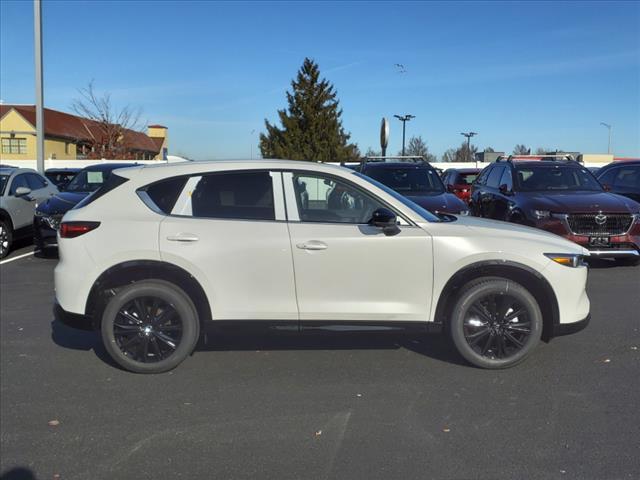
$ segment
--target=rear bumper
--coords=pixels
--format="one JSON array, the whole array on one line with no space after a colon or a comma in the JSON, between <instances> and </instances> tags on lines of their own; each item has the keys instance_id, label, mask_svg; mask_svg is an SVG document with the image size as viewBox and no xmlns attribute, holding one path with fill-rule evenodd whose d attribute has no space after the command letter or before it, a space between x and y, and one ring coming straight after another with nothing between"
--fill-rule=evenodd
<instances>
[{"instance_id":1,"label":"rear bumper","mask_svg":"<svg viewBox=\"0 0 640 480\"><path fill-rule=\"evenodd\" d=\"M53 308L54 318L61 323L72 328L83 330L97 330L98 326L94 320L89 316L72 313L65 311L56 301Z\"/></svg>"},{"instance_id":2,"label":"rear bumper","mask_svg":"<svg viewBox=\"0 0 640 480\"><path fill-rule=\"evenodd\" d=\"M580 331L586 328L589 323L591 318L589 313L585 318L579 321L571 323L565 324L556 324L554 327L553 336L560 336L572 334Z\"/></svg>"}]
</instances>

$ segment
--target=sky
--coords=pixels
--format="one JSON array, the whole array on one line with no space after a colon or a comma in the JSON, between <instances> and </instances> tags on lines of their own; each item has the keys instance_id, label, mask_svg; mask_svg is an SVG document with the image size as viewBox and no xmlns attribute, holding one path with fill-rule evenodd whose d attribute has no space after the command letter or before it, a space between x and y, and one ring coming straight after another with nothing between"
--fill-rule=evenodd
<instances>
[{"instance_id":1,"label":"sky","mask_svg":"<svg viewBox=\"0 0 640 480\"><path fill-rule=\"evenodd\" d=\"M407 124L407 137L420 134L436 156L462 142L461 132L475 130L474 145L510 152L516 144L589 153L607 153L607 130L599 122L613 125L613 153L618 156L640 157L640 2L347 2L65 1L43 0L45 106L67 112L78 91L92 81L99 92L110 92L116 106L130 105L143 111L141 121L169 126L170 153L197 159L243 158L256 157L264 120L277 121L277 110L286 107L285 93L306 56L316 60L323 76L335 85L343 112L343 126L364 153L369 146L378 149L381 117L391 121L390 154L401 149L402 127L393 114L412 114L417 117ZM0 0L0 99L5 103L35 103L32 1ZM395 63L403 64L406 71L401 74Z\"/></svg>"}]
</instances>

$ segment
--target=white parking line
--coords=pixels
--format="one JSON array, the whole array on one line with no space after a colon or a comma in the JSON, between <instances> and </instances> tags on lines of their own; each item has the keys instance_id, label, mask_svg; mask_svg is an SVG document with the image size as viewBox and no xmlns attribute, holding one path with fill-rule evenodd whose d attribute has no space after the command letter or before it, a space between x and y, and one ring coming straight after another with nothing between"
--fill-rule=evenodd
<instances>
[{"instance_id":1,"label":"white parking line","mask_svg":"<svg viewBox=\"0 0 640 480\"><path fill-rule=\"evenodd\" d=\"M33 250L32 252L31 252L14 257L3 261L0 261L0 265L1 265L15 261L20 259L34 254Z\"/></svg>"}]
</instances>

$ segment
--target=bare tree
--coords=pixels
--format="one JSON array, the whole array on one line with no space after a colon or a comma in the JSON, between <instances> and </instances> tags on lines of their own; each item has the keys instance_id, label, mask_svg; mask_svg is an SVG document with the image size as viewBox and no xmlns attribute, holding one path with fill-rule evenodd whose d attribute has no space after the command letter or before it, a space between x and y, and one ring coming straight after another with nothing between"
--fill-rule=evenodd
<instances>
[{"instance_id":1,"label":"bare tree","mask_svg":"<svg viewBox=\"0 0 640 480\"><path fill-rule=\"evenodd\" d=\"M484 152L489 153L493 153L496 151L491 147L485 147L484 150Z\"/></svg>"},{"instance_id":2,"label":"bare tree","mask_svg":"<svg viewBox=\"0 0 640 480\"><path fill-rule=\"evenodd\" d=\"M429 162L433 162L437 161L435 155L431 154L426 143L421 136L412 136L409 141L407 147L405 150L405 155L416 156L421 156ZM399 155L403 154L400 151L398 154Z\"/></svg>"},{"instance_id":3,"label":"bare tree","mask_svg":"<svg viewBox=\"0 0 640 480\"><path fill-rule=\"evenodd\" d=\"M450 149L446 150L442 156L442 161L445 162L455 162L456 160L456 156L457 150L453 148L448 148Z\"/></svg>"},{"instance_id":4,"label":"bare tree","mask_svg":"<svg viewBox=\"0 0 640 480\"><path fill-rule=\"evenodd\" d=\"M110 93L97 94L92 80L86 87L78 90L80 97L73 100L71 107L76 114L89 120L87 127L91 132L94 138L92 146L92 156L97 157L119 159L129 158L131 154L128 150L126 130L141 131L140 120L141 110L132 108L129 104L121 108L116 108L112 103Z\"/></svg>"},{"instance_id":5,"label":"bare tree","mask_svg":"<svg viewBox=\"0 0 640 480\"><path fill-rule=\"evenodd\" d=\"M365 153L364 156L366 157L370 157L381 156L381 151L374 150L372 147L369 147Z\"/></svg>"},{"instance_id":6,"label":"bare tree","mask_svg":"<svg viewBox=\"0 0 640 480\"><path fill-rule=\"evenodd\" d=\"M530 153L530 149L524 145L522 144L517 144L514 149L513 152L514 155L526 155Z\"/></svg>"}]
</instances>

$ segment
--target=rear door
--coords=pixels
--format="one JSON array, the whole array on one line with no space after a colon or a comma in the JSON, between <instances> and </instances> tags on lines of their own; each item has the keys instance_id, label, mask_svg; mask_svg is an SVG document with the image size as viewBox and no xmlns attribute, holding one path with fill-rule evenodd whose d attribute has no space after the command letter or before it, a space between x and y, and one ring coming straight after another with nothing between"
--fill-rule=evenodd
<instances>
[{"instance_id":1,"label":"rear door","mask_svg":"<svg viewBox=\"0 0 640 480\"><path fill-rule=\"evenodd\" d=\"M301 320L334 321L427 321L431 302L433 266L431 236L419 227L402 220L398 235L386 236L381 229L367 224L374 210L381 207L391 208L358 186L342 178L315 172L285 172L284 179L298 303Z\"/></svg>"},{"instance_id":2,"label":"rear door","mask_svg":"<svg viewBox=\"0 0 640 480\"><path fill-rule=\"evenodd\" d=\"M159 236L160 253L163 260L183 267L197 277L209 297L214 320L298 320L290 242L285 215L280 173L261 170L240 170L193 175L186 178L169 215L161 222Z\"/></svg>"}]
</instances>

